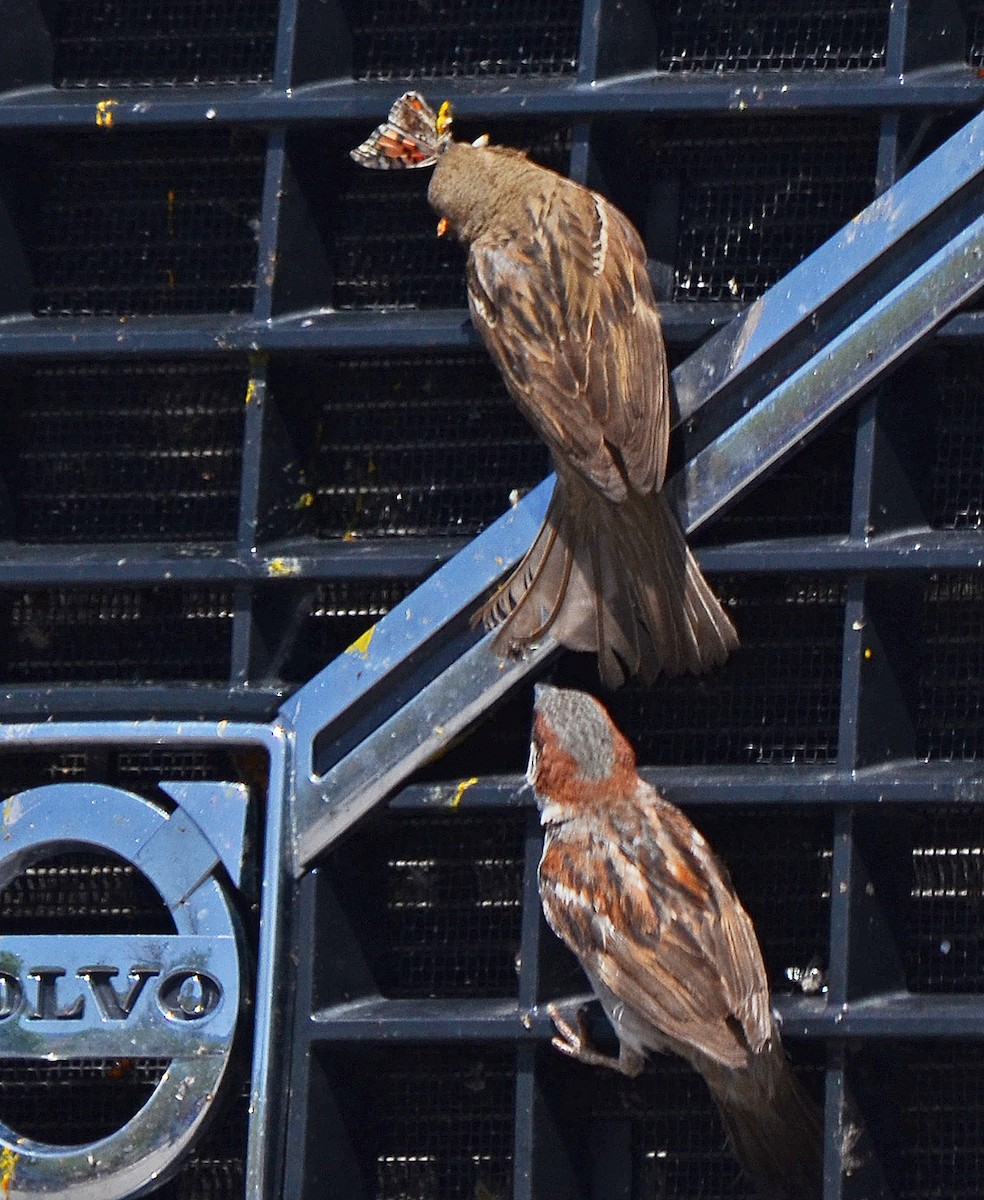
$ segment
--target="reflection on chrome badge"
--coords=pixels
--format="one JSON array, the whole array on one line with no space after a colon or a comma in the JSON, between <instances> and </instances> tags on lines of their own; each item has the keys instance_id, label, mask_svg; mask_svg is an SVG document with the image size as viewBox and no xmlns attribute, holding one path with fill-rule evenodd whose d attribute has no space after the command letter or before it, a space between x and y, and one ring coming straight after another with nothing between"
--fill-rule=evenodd
<instances>
[{"instance_id":1,"label":"reflection on chrome badge","mask_svg":"<svg viewBox=\"0 0 984 1200\"><path fill-rule=\"evenodd\" d=\"M74 849L108 851L131 863L157 890L175 925L175 934L0 936L0 1060L53 1060L151 1057L171 1060L164 1076L144 1106L119 1130L89 1145L58 1146L32 1140L0 1123L0 1174L5 1198L55 1196L80 1200L119 1200L169 1173L194 1139L216 1095L229 1062L242 996L239 924L215 874L221 857L197 824L178 806L170 814L150 801L116 788L97 784L56 784L13 795L0 808L0 889L7 886L38 860Z\"/></svg>"}]
</instances>

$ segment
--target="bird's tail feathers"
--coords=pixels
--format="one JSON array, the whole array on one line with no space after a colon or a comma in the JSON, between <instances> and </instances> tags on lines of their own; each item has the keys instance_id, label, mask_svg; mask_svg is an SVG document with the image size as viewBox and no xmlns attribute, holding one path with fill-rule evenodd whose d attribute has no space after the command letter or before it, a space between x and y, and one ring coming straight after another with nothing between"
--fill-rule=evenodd
<instances>
[{"instance_id":1,"label":"bird's tail feathers","mask_svg":"<svg viewBox=\"0 0 984 1200\"><path fill-rule=\"evenodd\" d=\"M822 1189L822 1123L818 1108L794 1075L779 1043L765 1053L772 1060L746 1072L723 1072L719 1081L714 1074L704 1075L722 1118L730 1144L745 1173L757 1187L762 1200L820 1200Z\"/></svg>"},{"instance_id":2,"label":"bird's tail feathers","mask_svg":"<svg viewBox=\"0 0 984 1200\"><path fill-rule=\"evenodd\" d=\"M559 478L546 517L534 544L500 591L478 614L488 629L503 625L494 645L500 654L518 653L550 632L563 647L598 653L601 676L607 686L618 688L629 674L650 682L659 674L701 673L723 662L738 643L734 627L711 590L687 544L678 522L661 492L643 496L633 494L617 505L596 493L577 478Z\"/></svg>"}]
</instances>

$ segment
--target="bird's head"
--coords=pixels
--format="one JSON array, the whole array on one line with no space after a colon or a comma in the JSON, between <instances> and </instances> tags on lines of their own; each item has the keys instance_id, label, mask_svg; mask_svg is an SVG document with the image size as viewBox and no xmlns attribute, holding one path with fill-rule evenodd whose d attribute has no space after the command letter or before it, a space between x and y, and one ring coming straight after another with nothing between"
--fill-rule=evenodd
<instances>
[{"instance_id":1,"label":"bird's head","mask_svg":"<svg viewBox=\"0 0 984 1200\"><path fill-rule=\"evenodd\" d=\"M524 152L510 147L492 145L485 134L474 142L450 141L436 162L428 190L429 203L442 219L442 223L464 243L469 244L493 226L507 228L516 220L514 214L524 211L532 192L543 186L542 178L547 172L529 160Z\"/></svg>"},{"instance_id":2,"label":"bird's head","mask_svg":"<svg viewBox=\"0 0 984 1200\"><path fill-rule=\"evenodd\" d=\"M577 803L584 796L595 797L627 774L635 777L635 755L627 740L616 727L602 704L587 693L540 684L535 687L534 717L527 777L541 803L545 801Z\"/></svg>"}]
</instances>

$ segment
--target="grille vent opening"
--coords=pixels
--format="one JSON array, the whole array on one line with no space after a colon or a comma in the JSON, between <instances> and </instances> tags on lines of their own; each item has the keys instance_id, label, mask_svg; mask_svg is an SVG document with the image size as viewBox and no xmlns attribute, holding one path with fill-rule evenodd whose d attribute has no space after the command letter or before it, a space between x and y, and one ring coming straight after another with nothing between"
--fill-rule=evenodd
<instances>
[{"instance_id":1,"label":"grille vent opening","mask_svg":"<svg viewBox=\"0 0 984 1200\"><path fill-rule=\"evenodd\" d=\"M160 86L194 86L259 82L272 80L278 9L277 0L164 0L151 4L134 4L123 0L41 0L54 51L53 77L56 88L130 88Z\"/></svg>"},{"instance_id":2,"label":"grille vent opening","mask_svg":"<svg viewBox=\"0 0 984 1200\"><path fill-rule=\"evenodd\" d=\"M945 529L980 530L984 527L984 387L981 382L984 371L984 352L978 348L933 354L932 392L926 398L935 419L936 453L931 474L930 522L936 527Z\"/></svg>"},{"instance_id":3,"label":"grille vent opening","mask_svg":"<svg viewBox=\"0 0 984 1200\"><path fill-rule=\"evenodd\" d=\"M613 718L638 751L639 762L646 764L691 765L737 763L755 765L834 763L837 753L844 601L841 581L792 576L715 578L711 584L740 631L741 647L723 668L709 675L660 679L650 690L631 683L606 700ZM581 659L567 658L557 668L557 683L592 688L594 665Z\"/></svg>"},{"instance_id":4,"label":"grille vent opening","mask_svg":"<svg viewBox=\"0 0 984 1200\"><path fill-rule=\"evenodd\" d=\"M33 277L33 311L38 317L249 312L253 301L265 138L251 129L183 131L121 132L35 138L20 159L33 165L19 206L21 234Z\"/></svg>"},{"instance_id":5,"label":"grille vent opening","mask_svg":"<svg viewBox=\"0 0 984 1200\"><path fill-rule=\"evenodd\" d=\"M984 814L974 808L928 810L915 825L911 868L911 902L907 925L906 962L907 987L914 992L951 993L984 993L984 951L981 944L981 929L984 924Z\"/></svg>"},{"instance_id":6,"label":"grille vent opening","mask_svg":"<svg viewBox=\"0 0 984 1200\"><path fill-rule=\"evenodd\" d=\"M916 720L917 756L931 761L968 760L984 757L984 586L978 573L940 573L931 574L925 582L921 634L917 645L918 661Z\"/></svg>"},{"instance_id":7,"label":"grille vent opening","mask_svg":"<svg viewBox=\"0 0 984 1200\"><path fill-rule=\"evenodd\" d=\"M275 375L273 392L287 421L294 427L293 439L310 503L294 502L310 533L323 538L472 537L508 509L512 490L523 495L549 472L549 455L507 394L498 373L485 354L425 354L325 359L307 365L303 376Z\"/></svg>"},{"instance_id":8,"label":"grille vent opening","mask_svg":"<svg viewBox=\"0 0 984 1200\"><path fill-rule=\"evenodd\" d=\"M689 3L685 0L653 0L652 8L657 30L657 69L674 72L867 70L884 68L890 6L887 0L841 0L833 5L810 2L790 7L781 0L734 0L727 4Z\"/></svg>"},{"instance_id":9,"label":"grille vent opening","mask_svg":"<svg viewBox=\"0 0 984 1200\"><path fill-rule=\"evenodd\" d=\"M512 1049L409 1045L391 1049L362 1047L356 1056L339 1050L323 1054L322 1064L345 1127L366 1191L375 1200L404 1200L439 1197L443 1200L472 1200L486 1196L511 1197L515 1072L515 1053ZM319 1194L338 1200L344 1196L333 1170L321 1181Z\"/></svg>"},{"instance_id":10,"label":"grille vent opening","mask_svg":"<svg viewBox=\"0 0 984 1200\"><path fill-rule=\"evenodd\" d=\"M8 430L6 484L13 515L13 534L19 542L86 543L128 541L197 541L235 538L238 512L244 405L248 368L222 362L172 362L36 364L27 377L28 400Z\"/></svg>"},{"instance_id":11,"label":"grille vent opening","mask_svg":"<svg viewBox=\"0 0 984 1200\"><path fill-rule=\"evenodd\" d=\"M674 268L674 300L747 301L755 299L837 231L874 199L878 122L838 117L809 118L797 117L749 117L738 126L733 118L685 119L612 124L600 121L593 129L592 144L612 196L642 230L651 255Z\"/></svg>"},{"instance_id":12,"label":"grille vent opening","mask_svg":"<svg viewBox=\"0 0 984 1200\"><path fill-rule=\"evenodd\" d=\"M489 814L457 812L429 815L391 813L351 840L325 867L336 901L348 913L348 925L361 940L356 957L370 960L379 994L395 999L506 997L517 995L526 821L523 811Z\"/></svg>"},{"instance_id":13,"label":"grille vent opening","mask_svg":"<svg viewBox=\"0 0 984 1200\"><path fill-rule=\"evenodd\" d=\"M151 588L52 588L0 593L0 679L7 683L76 682L142 683L176 681L224 681L229 679L233 606L231 592L209 587Z\"/></svg>"},{"instance_id":14,"label":"grille vent opening","mask_svg":"<svg viewBox=\"0 0 984 1200\"><path fill-rule=\"evenodd\" d=\"M353 38L353 74L360 79L464 78L562 76L576 72L582 8L580 0L510 0L490 6L479 0L437 0L424 6L409 0L342 0Z\"/></svg>"}]
</instances>

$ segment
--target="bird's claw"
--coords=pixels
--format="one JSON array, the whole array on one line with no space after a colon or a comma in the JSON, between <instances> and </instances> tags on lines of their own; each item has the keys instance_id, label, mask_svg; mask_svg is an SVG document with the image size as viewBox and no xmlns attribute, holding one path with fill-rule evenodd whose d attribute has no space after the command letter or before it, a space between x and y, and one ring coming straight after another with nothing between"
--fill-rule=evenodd
<instances>
[{"instance_id":1,"label":"bird's claw","mask_svg":"<svg viewBox=\"0 0 984 1200\"><path fill-rule=\"evenodd\" d=\"M557 1050L571 1058L589 1065L600 1066L610 1069L623 1070L620 1057L607 1055L597 1050L592 1043L586 1024L583 1005L579 1005L576 1011L576 1027L563 1015L556 1004L551 1003L547 1007L547 1011L558 1033L552 1039L552 1044Z\"/></svg>"},{"instance_id":2,"label":"bird's claw","mask_svg":"<svg viewBox=\"0 0 984 1200\"><path fill-rule=\"evenodd\" d=\"M546 1008L557 1032L552 1039L552 1045L561 1052L572 1058L581 1059L585 1053L596 1053L591 1045L585 1022L583 1007L578 1007L576 1014L577 1030L563 1015L556 1004L550 1003Z\"/></svg>"}]
</instances>

